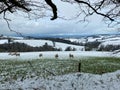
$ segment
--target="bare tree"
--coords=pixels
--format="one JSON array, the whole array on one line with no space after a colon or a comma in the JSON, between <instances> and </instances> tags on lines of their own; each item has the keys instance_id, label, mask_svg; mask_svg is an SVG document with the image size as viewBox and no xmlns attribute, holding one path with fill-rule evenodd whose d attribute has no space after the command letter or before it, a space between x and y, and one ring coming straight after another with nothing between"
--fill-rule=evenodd
<instances>
[{"instance_id":1,"label":"bare tree","mask_svg":"<svg viewBox=\"0 0 120 90\"><path fill-rule=\"evenodd\" d=\"M108 20L112 22L117 22L115 23L120 24L120 0L61 0L62 2L74 4L78 4L79 6L79 10L78 15L76 15L77 18L82 16L80 15L83 14L85 15L83 20L86 20L87 17L93 15L95 13L99 15L103 16L103 17L104 20ZM18 11L22 11L28 14L28 16L32 14L36 15L39 19L41 14L43 16L46 15L42 13L43 9L46 10L52 10L53 14L52 18L51 19L51 20L55 20L58 17L57 12L57 5L54 4L52 0L0 0L0 14L4 13L3 14L4 19L7 19L5 18L6 12L8 12L13 13Z\"/></svg>"}]
</instances>

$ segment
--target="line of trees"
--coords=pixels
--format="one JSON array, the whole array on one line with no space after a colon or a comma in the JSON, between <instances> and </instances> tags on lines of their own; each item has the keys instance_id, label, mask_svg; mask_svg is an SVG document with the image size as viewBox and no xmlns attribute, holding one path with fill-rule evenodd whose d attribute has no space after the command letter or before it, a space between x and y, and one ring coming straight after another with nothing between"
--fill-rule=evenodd
<instances>
[{"instance_id":1,"label":"line of trees","mask_svg":"<svg viewBox=\"0 0 120 90\"><path fill-rule=\"evenodd\" d=\"M120 49L120 45L105 45L107 46L101 45L98 49L98 51L112 51Z\"/></svg>"},{"instance_id":2,"label":"line of trees","mask_svg":"<svg viewBox=\"0 0 120 90\"><path fill-rule=\"evenodd\" d=\"M95 42L89 42L85 43L85 51L89 51L94 50L96 51L97 50L99 45L100 45L101 42L93 41Z\"/></svg>"}]
</instances>

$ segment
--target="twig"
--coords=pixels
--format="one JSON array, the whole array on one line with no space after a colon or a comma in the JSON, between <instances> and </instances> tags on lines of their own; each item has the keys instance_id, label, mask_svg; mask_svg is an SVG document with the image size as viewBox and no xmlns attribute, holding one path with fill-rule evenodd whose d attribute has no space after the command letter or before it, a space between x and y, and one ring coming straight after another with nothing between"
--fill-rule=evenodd
<instances>
[{"instance_id":1,"label":"twig","mask_svg":"<svg viewBox=\"0 0 120 90\"><path fill-rule=\"evenodd\" d=\"M43 69L54 76L55 76L57 75L52 72L44 68Z\"/></svg>"}]
</instances>

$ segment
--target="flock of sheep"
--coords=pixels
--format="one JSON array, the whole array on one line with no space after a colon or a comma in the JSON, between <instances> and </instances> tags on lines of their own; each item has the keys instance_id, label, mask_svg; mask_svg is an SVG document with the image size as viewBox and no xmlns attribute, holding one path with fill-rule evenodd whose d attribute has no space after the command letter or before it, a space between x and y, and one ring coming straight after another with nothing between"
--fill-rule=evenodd
<instances>
[{"instance_id":1,"label":"flock of sheep","mask_svg":"<svg viewBox=\"0 0 120 90\"><path fill-rule=\"evenodd\" d=\"M9 55L14 56L15 55L16 56L20 56L20 53L18 52L9 52L8 56ZM56 54L54 55L55 59L58 59L60 57L58 56L60 55ZM69 58L74 58L74 55L70 53L69 56ZM40 52L39 57L43 57L43 54L41 53Z\"/></svg>"},{"instance_id":2,"label":"flock of sheep","mask_svg":"<svg viewBox=\"0 0 120 90\"><path fill-rule=\"evenodd\" d=\"M14 56L12 55L19 56L20 56L20 53L18 52L9 52L8 56L9 55Z\"/></svg>"},{"instance_id":3,"label":"flock of sheep","mask_svg":"<svg viewBox=\"0 0 120 90\"><path fill-rule=\"evenodd\" d=\"M58 56L60 55L56 54L54 55L55 59L58 59L60 57ZM74 58L74 55L70 53L69 56L69 58ZM39 57L43 57L43 56L42 52L40 55L39 53Z\"/></svg>"}]
</instances>

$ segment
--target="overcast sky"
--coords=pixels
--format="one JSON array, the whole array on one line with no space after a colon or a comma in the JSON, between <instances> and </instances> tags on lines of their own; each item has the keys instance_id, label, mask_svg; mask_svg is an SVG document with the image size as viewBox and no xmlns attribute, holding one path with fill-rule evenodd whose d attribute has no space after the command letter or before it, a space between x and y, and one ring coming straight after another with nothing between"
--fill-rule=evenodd
<instances>
[{"instance_id":1,"label":"overcast sky","mask_svg":"<svg viewBox=\"0 0 120 90\"><path fill-rule=\"evenodd\" d=\"M16 31L23 33L24 35L27 34L31 35L48 34L83 34L103 34L112 33L116 33L118 32L115 27L109 28L108 28L107 24L106 24L102 21L102 17L98 15L94 15L90 17L89 18L89 23L85 22L85 23L78 22L79 19L71 20L64 20L59 18L53 21L50 20L51 17L47 17L36 20L35 19L31 20L29 20L25 18L15 14L16 15L9 15L8 17L12 19L12 21L10 23L11 28ZM58 14L60 17L64 17L69 18L73 17L77 14L78 10L77 7L71 5L66 3L63 3L57 0L55 0L56 5L58 5ZM10 32L10 31L7 26L6 22L3 20L1 20L0 25L0 34L9 35L14 34L16 33Z\"/></svg>"}]
</instances>

